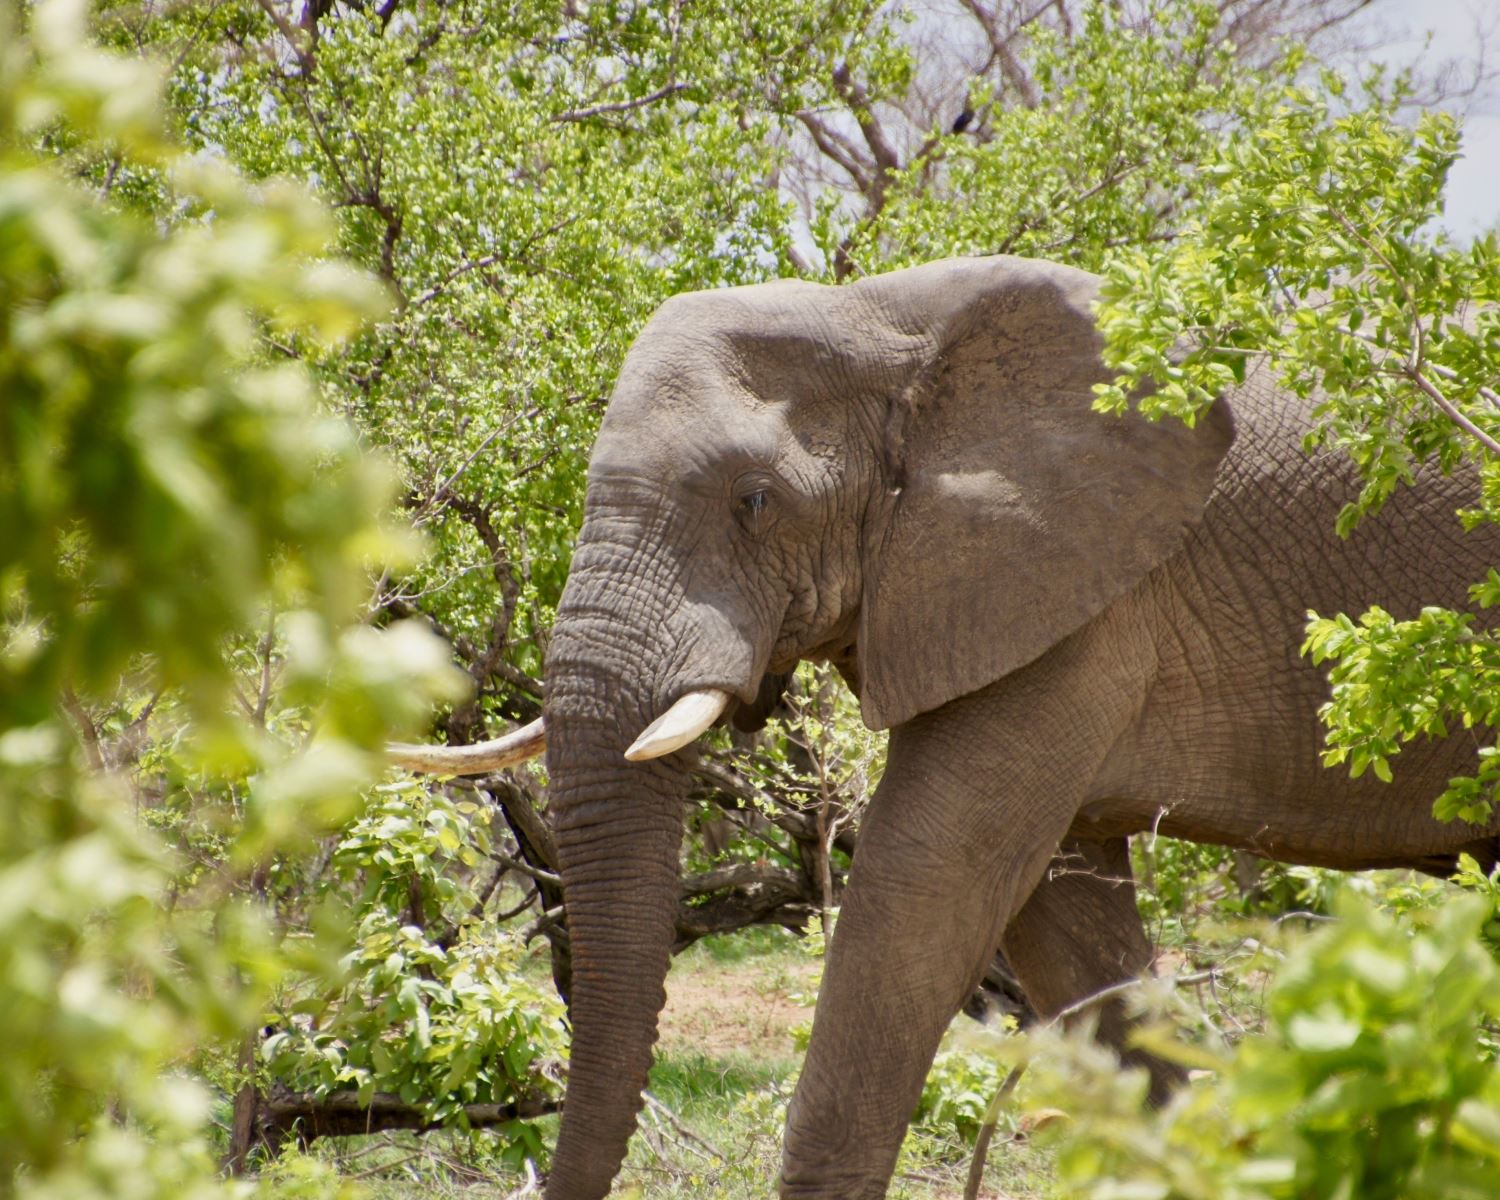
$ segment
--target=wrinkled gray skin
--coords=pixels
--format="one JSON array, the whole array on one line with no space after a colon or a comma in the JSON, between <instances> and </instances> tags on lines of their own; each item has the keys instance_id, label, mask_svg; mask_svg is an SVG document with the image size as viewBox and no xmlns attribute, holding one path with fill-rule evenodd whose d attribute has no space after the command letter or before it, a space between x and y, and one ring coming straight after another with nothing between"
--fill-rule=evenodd
<instances>
[{"instance_id":1,"label":"wrinkled gray skin","mask_svg":"<svg viewBox=\"0 0 1500 1200\"><path fill-rule=\"evenodd\" d=\"M1462 534L1453 514L1464 485L1425 477L1341 542L1333 518L1355 485L1341 461L1301 454L1306 409L1253 377L1193 428L1093 415L1089 386L1102 376L1090 308L1094 277L1042 262L995 258L943 261L834 289L795 281L674 298L654 316L626 359L592 457L586 515L547 661L548 764L572 938L574 1042L565 1113L547 1196L575 1200L605 1196L622 1159L650 1061L674 928L685 754L630 765L621 751L686 690L716 685L751 703L764 676L806 658L836 661L859 693L866 722L891 732L888 770L866 816L787 1130L781 1190L785 1197L881 1197L940 1035L1000 945L1043 1014L1145 969L1151 953L1136 914L1124 838L1144 830L1243 848L1282 861L1350 868L1405 865L1444 869L1462 849L1494 862L1498 830L1435 823L1429 802L1473 750L1464 740L1412 747L1398 760L1394 787L1320 767L1317 709L1327 684L1298 653L1306 612L1457 603L1496 556L1492 537ZM1072 869L1048 873L1061 845Z\"/></svg>"}]
</instances>

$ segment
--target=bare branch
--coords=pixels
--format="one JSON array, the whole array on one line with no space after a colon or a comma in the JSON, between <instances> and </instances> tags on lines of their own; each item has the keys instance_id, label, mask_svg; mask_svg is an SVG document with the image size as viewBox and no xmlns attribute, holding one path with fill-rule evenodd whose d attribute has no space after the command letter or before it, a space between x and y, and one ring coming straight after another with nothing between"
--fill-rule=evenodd
<instances>
[{"instance_id":1,"label":"bare branch","mask_svg":"<svg viewBox=\"0 0 1500 1200\"><path fill-rule=\"evenodd\" d=\"M1073 1003L1060 1010L1049 1019L1048 1025L1059 1025L1071 1018L1146 985L1164 983L1172 987L1190 986L1214 979L1220 968L1211 968L1200 972L1164 977L1148 977L1131 979L1105 988Z\"/></svg>"},{"instance_id":2,"label":"bare branch","mask_svg":"<svg viewBox=\"0 0 1500 1200\"><path fill-rule=\"evenodd\" d=\"M258 693L252 716L257 726L264 728L268 709L273 679L273 654L275 642L275 611L273 607L269 615L267 630L260 645L260 654L262 661L262 667Z\"/></svg>"},{"instance_id":3,"label":"bare branch","mask_svg":"<svg viewBox=\"0 0 1500 1200\"><path fill-rule=\"evenodd\" d=\"M272 0L257 0L259 6L271 20L287 43L298 62L300 70L305 77L310 77L315 69L315 60L310 47L303 44L303 33L294 27L279 11Z\"/></svg>"},{"instance_id":4,"label":"bare branch","mask_svg":"<svg viewBox=\"0 0 1500 1200\"><path fill-rule=\"evenodd\" d=\"M422 1107L408 1104L393 1094L375 1093L365 1104L354 1090L323 1095L277 1091L264 1098L257 1116L262 1133L271 1142L295 1136L304 1143L323 1137L363 1135L387 1130L400 1129L424 1132L444 1127L444 1122L433 1120ZM533 1118L560 1111L562 1101L548 1097L528 1097L510 1104L472 1104L463 1106L463 1113L470 1127L480 1128Z\"/></svg>"},{"instance_id":5,"label":"bare branch","mask_svg":"<svg viewBox=\"0 0 1500 1200\"><path fill-rule=\"evenodd\" d=\"M438 296L455 280L466 274L492 266L504 261L507 256L499 251L462 263L454 268L435 284L412 300L409 306L416 307L425 304Z\"/></svg>"},{"instance_id":6,"label":"bare branch","mask_svg":"<svg viewBox=\"0 0 1500 1200\"><path fill-rule=\"evenodd\" d=\"M644 96L628 101L599 104L558 114L550 119L555 123L566 123L582 121L598 116L629 111L641 108L688 89L690 85L685 82L675 82Z\"/></svg>"},{"instance_id":7,"label":"bare branch","mask_svg":"<svg viewBox=\"0 0 1500 1200\"><path fill-rule=\"evenodd\" d=\"M500 852L491 850L489 857L494 861L508 868L519 872L536 880L560 886L562 882L560 875L554 872L544 870Z\"/></svg>"},{"instance_id":8,"label":"bare branch","mask_svg":"<svg viewBox=\"0 0 1500 1200\"><path fill-rule=\"evenodd\" d=\"M102 773L109 769L96 724L72 688L63 688L60 698L62 707L76 728L90 769L97 773Z\"/></svg>"},{"instance_id":9,"label":"bare branch","mask_svg":"<svg viewBox=\"0 0 1500 1200\"><path fill-rule=\"evenodd\" d=\"M963 5L974 17L984 31L991 44L991 62L998 66L1003 77L1012 87L1026 108L1036 108L1041 99L1038 89L1011 46L1011 41L1023 28L1036 21L1055 1L1047 0L1008 31L1002 29L995 15L977 0L960 0Z\"/></svg>"},{"instance_id":10,"label":"bare branch","mask_svg":"<svg viewBox=\"0 0 1500 1200\"><path fill-rule=\"evenodd\" d=\"M854 78L848 63L842 63L834 71L832 77L835 88L854 113L863 137L880 171L874 178L874 185L878 190L884 186L883 173L897 171L900 166L899 156L887 138L883 127L875 113L867 89Z\"/></svg>"},{"instance_id":11,"label":"bare branch","mask_svg":"<svg viewBox=\"0 0 1500 1200\"><path fill-rule=\"evenodd\" d=\"M815 114L806 109L796 113L796 118L807 130L818 150L848 174L860 192L867 193L872 189L872 176L875 166L861 161L861 153L855 145Z\"/></svg>"},{"instance_id":12,"label":"bare branch","mask_svg":"<svg viewBox=\"0 0 1500 1200\"><path fill-rule=\"evenodd\" d=\"M759 884L774 884L780 886L796 880L793 872L752 862L742 862L724 865L684 879L681 884L681 895L687 899L708 894L725 888L753 886Z\"/></svg>"},{"instance_id":13,"label":"bare branch","mask_svg":"<svg viewBox=\"0 0 1500 1200\"><path fill-rule=\"evenodd\" d=\"M1000 1110L1022 1076L1024 1068L1017 1066L1010 1071L988 1106L976 1142L964 1191L964 1200L977 1200L982 1182L988 1152L998 1121Z\"/></svg>"},{"instance_id":14,"label":"bare branch","mask_svg":"<svg viewBox=\"0 0 1500 1200\"><path fill-rule=\"evenodd\" d=\"M1500 457L1500 442L1479 427L1457 408L1419 368L1408 367L1401 368L1401 374L1412 381L1448 418L1476 440L1491 454Z\"/></svg>"},{"instance_id":15,"label":"bare branch","mask_svg":"<svg viewBox=\"0 0 1500 1200\"><path fill-rule=\"evenodd\" d=\"M643 1090L641 1094L647 1105L666 1120L683 1137L696 1144L715 1158L721 1162L728 1161L726 1155L714 1145L685 1125L674 1112L649 1092Z\"/></svg>"}]
</instances>

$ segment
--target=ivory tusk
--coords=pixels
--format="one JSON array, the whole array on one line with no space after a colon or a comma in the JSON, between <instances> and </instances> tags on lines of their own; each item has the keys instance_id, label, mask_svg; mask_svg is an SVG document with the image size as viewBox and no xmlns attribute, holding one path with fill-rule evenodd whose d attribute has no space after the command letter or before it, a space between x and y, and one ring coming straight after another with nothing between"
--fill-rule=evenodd
<instances>
[{"instance_id":1,"label":"ivory tusk","mask_svg":"<svg viewBox=\"0 0 1500 1200\"><path fill-rule=\"evenodd\" d=\"M546 749L546 735L542 718L538 719L501 737L467 746L447 746L392 743L385 748L392 764L418 773L453 775L475 775L512 766L541 755Z\"/></svg>"},{"instance_id":2,"label":"ivory tusk","mask_svg":"<svg viewBox=\"0 0 1500 1200\"><path fill-rule=\"evenodd\" d=\"M716 688L707 688L688 692L678 699L669 710L651 723L625 752L625 759L637 762L658 758L679 749L695 740L716 721L731 699L730 693Z\"/></svg>"}]
</instances>

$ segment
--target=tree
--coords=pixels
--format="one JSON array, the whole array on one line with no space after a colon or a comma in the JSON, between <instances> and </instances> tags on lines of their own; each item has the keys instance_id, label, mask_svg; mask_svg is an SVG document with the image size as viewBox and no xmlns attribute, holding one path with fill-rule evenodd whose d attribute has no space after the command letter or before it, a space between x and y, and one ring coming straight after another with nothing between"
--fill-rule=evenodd
<instances>
[{"instance_id":1,"label":"tree","mask_svg":"<svg viewBox=\"0 0 1500 1200\"><path fill-rule=\"evenodd\" d=\"M1182 416L1241 365L1253 335L1295 382L1334 396L1326 438L1367 456L1373 504L1425 454L1449 464L1468 450L1425 385L1490 438L1495 335L1487 317L1452 324L1457 299L1493 300L1493 244L1462 255L1422 233L1457 141L1450 121L1399 119L1411 93L1376 82L1369 97L1320 71L1314 53L1348 37L1367 0L961 2L944 21L869 2L686 6L665 0L500 7L486 0L140 6L119 0L99 7L98 36L125 57L43 68L18 93L8 161L74 176L67 200L26 210L72 212L85 186L100 248L205 237L223 303L263 313L222 348L254 386L304 389L264 454L236 418L178 430L188 409L162 402L153 419L188 449L126 475L53 472L69 486L111 483L57 502L45 521L0 487L0 528L32 529L24 575L5 575L8 651L29 723L49 723L59 694L93 761L123 775L146 824L178 854L144 894L189 916L224 895L254 902L290 946L346 909L348 971L254 974L244 1002L213 1029L242 1067L208 1066L241 1100L232 1155L241 1164L256 1136L439 1122L503 1125L512 1156L536 1155L536 1140L512 1120L546 1107L558 1045L551 1003L514 982L519 944L547 938L565 990L568 944L540 774L518 770L479 780L475 791L392 783L352 804L374 761L333 754L323 783L294 751L316 727L319 755L344 736L365 751L408 709L353 700L400 694L396 675L359 676L351 653L379 627L416 648L413 625L445 638L470 684L440 711L438 735L459 743L539 713L541 661L583 495L583 462L628 337L667 294L794 273L829 281L952 252L1041 254L1107 273L1113 292L1105 316L1122 376L1157 381L1164 406ZM678 942L757 922L798 926L835 904L882 753L829 675L801 673L765 734L724 736L703 759ZM1489 638L1453 615L1314 627L1311 648L1343 655L1337 752L1385 770L1397 738L1466 719L1489 725ZM395 464L397 503L433 549L421 563L387 549L372 581L360 573L379 501L362 453L313 411L339 413ZM167 292L175 307L153 327L183 355L161 393L176 398L222 368L187 351L224 342L201 292ZM141 55L165 68L170 131L111 122L134 90L100 83ZM381 282L387 304L370 324L369 284L304 261L331 241ZM113 462L129 425L74 423L93 463ZM1488 761L1448 807L1477 813L1493 786ZM199 505L192 465L225 464L216 508ZM333 210L331 226L294 201L277 176L298 178ZM69 384L48 379L32 408L60 421ZM90 301L72 309L137 321L149 307ZM185 729L226 752L205 762L180 750ZM122 378L135 351L114 351L89 377ZM93 362L92 332L47 361ZM325 792L343 799L295 819L296 798ZM345 477L326 510L296 498ZM76 26L47 43L60 64L80 36ZM69 287L94 295L98 280L76 263ZM1389 725L1394 703L1417 697L1409 725ZM0 447L27 445L20 415ZM1196 338L1181 362L1168 351L1186 331ZM262 235L288 258L255 258ZM309 860L297 831L324 834ZM229 162L248 183L208 169ZM1415 685L1421 661L1442 669Z\"/></svg>"}]
</instances>

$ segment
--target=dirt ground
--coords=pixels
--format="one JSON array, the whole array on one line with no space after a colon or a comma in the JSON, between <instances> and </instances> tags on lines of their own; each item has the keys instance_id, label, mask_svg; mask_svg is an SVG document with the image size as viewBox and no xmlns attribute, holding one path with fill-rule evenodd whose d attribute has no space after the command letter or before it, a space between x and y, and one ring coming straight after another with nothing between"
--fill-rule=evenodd
<instances>
[{"instance_id":1,"label":"dirt ground","mask_svg":"<svg viewBox=\"0 0 1500 1200\"><path fill-rule=\"evenodd\" d=\"M719 962L705 955L675 962L667 980L667 1003L661 1019L660 1053L694 1052L711 1057L739 1054L758 1059L784 1059L800 1053L793 1039L793 1028L810 1023L818 962L789 955L778 956L770 970L766 959L752 958L735 962Z\"/></svg>"}]
</instances>

